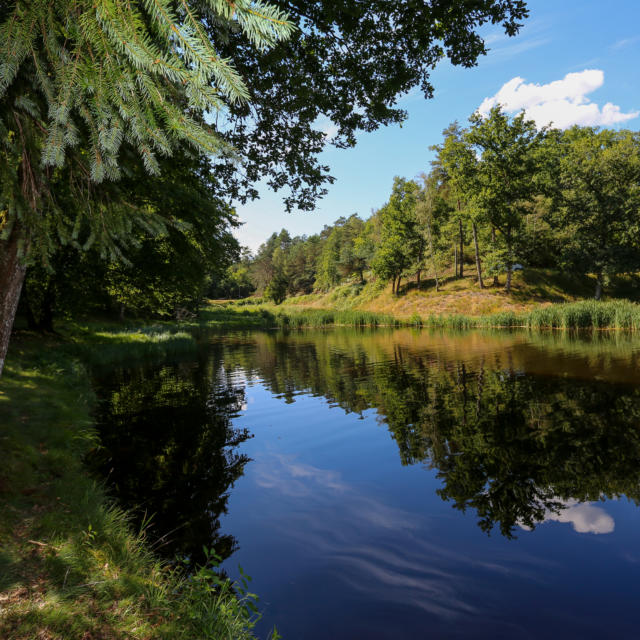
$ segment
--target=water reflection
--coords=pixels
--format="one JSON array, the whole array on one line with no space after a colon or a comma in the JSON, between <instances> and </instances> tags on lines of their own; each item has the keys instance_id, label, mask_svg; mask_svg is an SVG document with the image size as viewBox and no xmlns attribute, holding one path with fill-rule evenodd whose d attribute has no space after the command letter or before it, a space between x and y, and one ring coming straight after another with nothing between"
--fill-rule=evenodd
<instances>
[{"instance_id":1,"label":"water reflection","mask_svg":"<svg viewBox=\"0 0 640 640\"><path fill-rule=\"evenodd\" d=\"M610 525L586 523L585 516L594 517L596 507L578 509L574 504L624 496L637 503L640 498L640 392L636 385L612 383L628 373L627 382L636 380L640 374L635 366L639 352L630 341L569 339L543 335L533 337L522 334L468 334L456 338L447 334L369 333L340 332L319 334L257 335L250 354L228 339L226 366L237 366L260 379L273 393L294 401L296 388L324 398L348 411L362 412L374 407L396 441L402 465L422 463L436 470L441 483L438 494L459 510L472 510L487 533L496 527L508 538L520 527L531 529L546 520L572 521L577 532Z\"/></svg>"},{"instance_id":2,"label":"water reflection","mask_svg":"<svg viewBox=\"0 0 640 640\"><path fill-rule=\"evenodd\" d=\"M201 561L203 544L225 559L235 550L237 543L232 536L220 532L219 518L226 510L230 488L242 472L249 458L238 451L238 446L251 436L246 430L233 428L232 421L244 405L245 391L216 364L219 360L214 351L209 356L192 363L168 364L161 367L121 369L96 381L96 388L100 401L97 417L102 445L89 462L104 475L122 505L134 510L138 525L150 518L149 534L160 551L168 556L185 555L196 561Z\"/></svg>"},{"instance_id":3,"label":"water reflection","mask_svg":"<svg viewBox=\"0 0 640 640\"><path fill-rule=\"evenodd\" d=\"M567 500L559 507L557 512L549 511L545 512L542 522L553 521L564 523L571 523L573 530L579 533L604 534L612 533L615 528L615 521L602 507L589 503L580 503L575 500ZM522 528L526 530L532 530L526 524L519 523Z\"/></svg>"},{"instance_id":4,"label":"water reflection","mask_svg":"<svg viewBox=\"0 0 640 640\"><path fill-rule=\"evenodd\" d=\"M226 508L230 488L243 471L248 459L237 448L250 434L232 426L245 401L244 380L257 380L275 397L294 404L299 394L323 397L348 413L375 410L396 445L402 466L421 464L436 472L439 496L459 510L473 513L484 531L498 529L506 538L549 521L570 523L576 532L610 533L615 521L593 502L625 496L637 504L640 499L640 352L633 341L618 335L593 339L560 337L556 334L461 334L340 330L291 334L259 332L212 338L194 362L155 367L123 369L99 381L101 435L104 447L96 462L124 503L155 514L154 527L165 539L168 551L195 554L205 543L226 557L234 550L235 540L219 531L219 518ZM410 527L416 513L404 514L357 497L336 471L298 461L294 455L263 455L254 468L259 486L299 498L326 493L328 504L350 504L351 513L384 529L385 522ZM279 420L288 421L287 409L283 406ZM364 557L349 556L352 562L364 562Z\"/></svg>"}]
</instances>

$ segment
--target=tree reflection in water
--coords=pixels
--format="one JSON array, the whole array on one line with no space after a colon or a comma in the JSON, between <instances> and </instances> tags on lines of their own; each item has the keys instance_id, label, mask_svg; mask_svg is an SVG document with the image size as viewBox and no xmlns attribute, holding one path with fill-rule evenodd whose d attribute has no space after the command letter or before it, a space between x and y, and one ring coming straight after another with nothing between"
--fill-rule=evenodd
<instances>
[{"instance_id":1,"label":"tree reflection in water","mask_svg":"<svg viewBox=\"0 0 640 640\"><path fill-rule=\"evenodd\" d=\"M121 503L153 515L152 534L162 538L164 552L188 554L197 560L202 546L213 547L225 559L235 550L235 539L219 532L221 514L225 512L230 488L249 460L237 448L250 434L233 428L232 420L244 403L244 388L233 375L240 370L245 380L256 376L267 389L290 404L300 392L323 396L348 411L376 410L397 444L402 465L423 464L435 469L442 484L437 493L459 510L473 510L483 531L497 530L511 538L519 527L531 529L545 520L573 521L575 527L608 529L610 522L588 523L590 516L578 503L625 496L637 503L640 499L640 385L619 384L637 371L637 353L625 343L608 345L597 341L567 342L514 335L459 337L444 334L417 338L406 332L344 330L285 334L257 332L212 340L195 362L118 371L98 383L102 448L93 461L108 479ZM287 420L287 408L283 405L280 419Z\"/></svg>"},{"instance_id":2,"label":"tree reflection in water","mask_svg":"<svg viewBox=\"0 0 640 640\"><path fill-rule=\"evenodd\" d=\"M94 453L90 462L107 480L109 486L121 504L132 510L138 526L150 517L148 532L158 550L169 557L188 556L196 563L203 560L203 546L214 550L223 559L231 555L237 546L233 536L220 533L220 515L226 512L229 490L241 475L248 458L238 452L238 446L251 436L246 430L234 429L232 420L244 403L244 388L225 376L224 370L212 364L220 359L211 354L210 358L199 358L196 362L119 370L97 382L96 389L100 400L97 418L102 447Z\"/></svg>"},{"instance_id":3,"label":"tree reflection in water","mask_svg":"<svg viewBox=\"0 0 640 640\"><path fill-rule=\"evenodd\" d=\"M421 463L435 469L442 485L437 494L461 510L474 509L482 529L489 532L496 526L506 537L512 537L519 526L530 529L578 503L625 496L636 503L640 500L640 386L596 379L618 380L632 377L639 357L631 339L603 338L588 340L575 337L521 336L505 333L497 337L475 333L467 355L455 336L428 336L416 340L399 333L350 332L256 336L257 350L227 347L226 366L240 366L258 376L272 392L290 398L292 388L324 396L349 412L375 408L398 446L402 465Z\"/></svg>"}]
</instances>

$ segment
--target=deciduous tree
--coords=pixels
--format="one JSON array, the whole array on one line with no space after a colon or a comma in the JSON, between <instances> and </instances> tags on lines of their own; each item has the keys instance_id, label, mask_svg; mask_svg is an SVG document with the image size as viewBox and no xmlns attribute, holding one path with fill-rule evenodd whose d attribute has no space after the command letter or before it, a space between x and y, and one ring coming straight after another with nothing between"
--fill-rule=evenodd
<instances>
[{"instance_id":1,"label":"deciduous tree","mask_svg":"<svg viewBox=\"0 0 640 640\"><path fill-rule=\"evenodd\" d=\"M600 299L606 280L615 274L640 270L640 133L626 130L620 131L575 127L563 133L556 147L557 169L554 199L557 207L550 219L561 235L561 253L564 265L582 273L593 273L596 277L595 299Z\"/></svg>"},{"instance_id":2,"label":"deciduous tree","mask_svg":"<svg viewBox=\"0 0 640 640\"><path fill-rule=\"evenodd\" d=\"M475 202L484 212L490 224L501 233L506 246L505 259L506 279L505 290L510 293L512 269L516 259L515 251L518 245L518 235L530 202L541 188L537 180L543 159L539 152L546 133L546 129L538 130L534 122L525 118L524 111L512 119L497 105L485 118L477 112L470 117L471 126L466 138L475 149L480 157L475 174L476 187Z\"/></svg>"}]
</instances>

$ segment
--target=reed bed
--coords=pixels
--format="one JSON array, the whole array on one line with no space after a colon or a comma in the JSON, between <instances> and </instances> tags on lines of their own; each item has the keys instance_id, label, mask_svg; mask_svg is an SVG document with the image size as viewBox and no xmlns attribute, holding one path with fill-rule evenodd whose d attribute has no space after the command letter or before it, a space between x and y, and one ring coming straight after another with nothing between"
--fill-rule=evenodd
<instances>
[{"instance_id":1,"label":"reed bed","mask_svg":"<svg viewBox=\"0 0 640 640\"><path fill-rule=\"evenodd\" d=\"M525 315L523 324L529 328L589 329L620 329L635 330L640 329L640 305L626 300L615 300L604 302L589 300L537 308Z\"/></svg>"},{"instance_id":2,"label":"reed bed","mask_svg":"<svg viewBox=\"0 0 640 640\"><path fill-rule=\"evenodd\" d=\"M391 315L365 311L349 310L306 309L302 310L268 310L263 307L260 311L261 320L267 327L314 328L331 326L378 327L393 327L408 326L434 328L446 328L460 330L478 328L576 329L605 329L640 330L640 304L625 300L598 301L586 300L577 302L554 304L519 313L506 311L480 316L460 314L438 314L422 316L416 313L407 318L398 318Z\"/></svg>"},{"instance_id":3,"label":"reed bed","mask_svg":"<svg viewBox=\"0 0 640 640\"><path fill-rule=\"evenodd\" d=\"M279 312L274 315L274 321L278 327L302 328L309 327L344 326L364 327L369 326L402 326L405 322L390 315L376 313L364 311L338 311L314 309L292 312Z\"/></svg>"}]
</instances>

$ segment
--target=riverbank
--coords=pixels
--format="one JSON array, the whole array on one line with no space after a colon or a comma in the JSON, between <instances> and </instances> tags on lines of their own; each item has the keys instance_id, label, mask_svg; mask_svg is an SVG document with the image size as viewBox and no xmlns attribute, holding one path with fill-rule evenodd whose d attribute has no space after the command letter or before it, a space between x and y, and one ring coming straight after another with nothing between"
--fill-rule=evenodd
<instances>
[{"instance_id":1,"label":"riverbank","mask_svg":"<svg viewBox=\"0 0 640 640\"><path fill-rule=\"evenodd\" d=\"M110 499L102 485L90 477L83 465L83 456L99 445L90 414L95 401L82 355L92 354L96 363L107 363L126 353L129 359L138 356L165 357L168 353L191 348L195 344L190 334L147 329L111 331L81 330L53 338L24 334L14 339L0 385L0 495L0 637L14 640L100 638L253 638L254 600L229 582L219 580L209 564L187 578L182 571L156 558L143 531L133 531L129 517Z\"/></svg>"},{"instance_id":2,"label":"riverbank","mask_svg":"<svg viewBox=\"0 0 640 640\"><path fill-rule=\"evenodd\" d=\"M519 326L534 328L633 328L636 308L627 302L640 300L640 279L638 275L620 276L610 282L604 299L596 304L593 298L595 282L592 276L576 276L552 270L528 268L514 273L511 293L506 293L502 285L495 286L488 280L484 289L479 289L469 270L464 278L455 278L452 273L443 274L437 291L433 280L427 279L405 281L398 296L392 293L390 286L375 280L367 273L367 282L345 282L327 291L289 297L279 306L261 299L251 298L234 302L230 308L238 310L252 308L293 318L304 312L313 324L326 322L313 319L313 314L347 314L335 316L347 324L359 324L358 318L379 318L372 323L474 328L479 327Z\"/></svg>"},{"instance_id":3,"label":"riverbank","mask_svg":"<svg viewBox=\"0 0 640 640\"><path fill-rule=\"evenodd\" d=\"M624 300L599 301L591 300L537 306L529 310L517 312L508 310L480 315L452 314L440 314L400 316L357 310L345 310L310 308L293 304L276 306L260 300L247 299L242 301L212 303L207 310L214 317L216 308L227 314L236 310L246 316L253 313L272 322L274 326L298 328L332 326L407 326L460 329L490 328L559 329L607 329L640 330L640 304Z\"/></svg>"}]
</instances>

